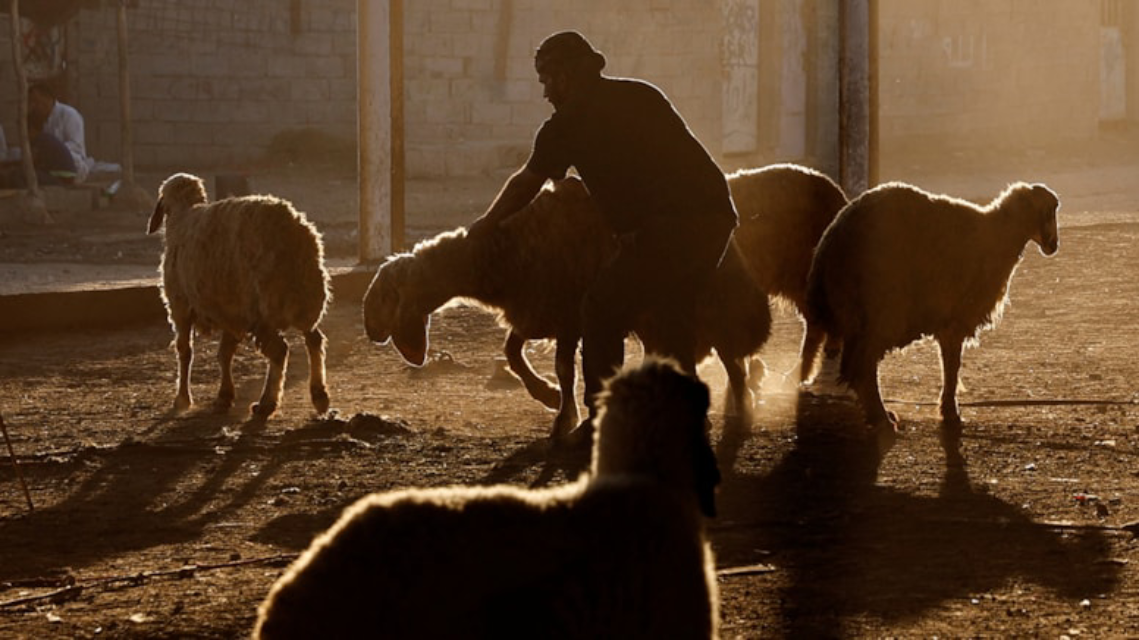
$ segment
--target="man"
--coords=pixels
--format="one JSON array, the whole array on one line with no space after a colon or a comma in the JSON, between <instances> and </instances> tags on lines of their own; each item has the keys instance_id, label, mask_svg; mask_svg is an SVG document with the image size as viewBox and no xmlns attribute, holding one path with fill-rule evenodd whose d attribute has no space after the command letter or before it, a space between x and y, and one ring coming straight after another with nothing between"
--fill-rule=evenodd
<instances>
[{"instance_id":1,"label":"man","mask_svg":"<svg viewBox=\"0 0 1139 640\"><path fill-rule=\"evenodd\" d=\"M588 436L603 380L617 372L624 358L624 338L639 315L653 312L669 330L663 351L689 373L695 375L695 303L698 292L707 284L724 254L738 219L724 174L659 88L640 80L602 76L606 60L579 32L567 31L548 36L536 51L535 67L546 98L556 110L539 128L527 163L509 178L487 212L472 227L472 231L502 222L533 199L547 179L562 179L572 165L620 241L619 251L588 291L582 307L583 360L586 400L591 415L578 431Z\"/></svg>"},{"instance_id":2,"label":"man","mask_svg":"<svg viewBox=\"0 0 1139 640\"><path fill-rule=\"evenodd\" d=\"M38 173L45 176L47 184L76 183L85 180L95 162L86 154L84 122L83 118L75 108L58 101L50 88L43 84L34 84L29 89L28 97L29 109L29 130L33 157Z\"/></svg>"}]
</instances>

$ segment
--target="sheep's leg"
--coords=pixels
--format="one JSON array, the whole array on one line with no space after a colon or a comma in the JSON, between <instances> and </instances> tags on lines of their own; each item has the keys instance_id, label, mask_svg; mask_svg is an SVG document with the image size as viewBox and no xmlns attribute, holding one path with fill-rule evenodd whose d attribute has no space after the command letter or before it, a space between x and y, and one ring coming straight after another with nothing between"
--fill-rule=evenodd
<instances>
[{"instance_id":1,"label":"sheep's leg","mask_svg":"<svg viewBox=\"0 0 1139 640\"><path fill-rule=\"evenodd\" d=\"M964 462L960 449L962 425L957 399L963 340L956 337L938 337L943 373L943 384L940 402L940 413L942 418L941 433L941 442L947 457L947 464L951 466L961 466Z\"/></svg>"},{"instance_id":2,"label":"sheep's leg","mask_svg":"<svg viewBox=\"0 0 1139 640\"><path fill-rule=\"evenodd\" d=\"M754 396L748 384L748 362L746 358L729 358L721 355L720 358L729 381L729 389L725 399L725 414L739 417L744 421L750 423L754 404Z\"/></svg>"},{"instance_id":3,"label":"sheep's leg","mask_svg":"<svg viewBox=\"0 0 1139 640\"><path fill-rule=\"evenodd\" d=\"M758 388L763 377L763 362L758 357L751 360L760 370L757 380L749 382L750 376L747 356L740 358L725 358L722 354L719 361L723 363L723 369L728 375L728 393L724 400L724 415L737 417L749 425L752 421L752 412L755 407L755 395L752 391L752 383Z\"/></svg>"},{"instance_id":4,"label":"sheep's leg","mask_svg":"<svg viewBox=\"0 0 1139 640\"><path fill-rule=\"evenodd\" d=\"M283 390L284 372L289 350L288 345L278 332L263 329L254 331L254 337L260 351L269 361L265 384L260 400L251 407L251 411L254 416L260 418L266 418L272 415L279 405Z\"/></svg>"},{"instance_id":5,"label":"sheep's leg","mask_svg":"<svg viewBox=\"0 0 1139 640\"><path fill-rule=\"evenodd\" d=\"M570 432L577 424L579 416L575 390L576 382L576 353L578 338L560 338L556 341L555 364L555 369L560 388L560 401L551 436L554 439L560 439Z\"/></svg>"},{"instance_id":6,"label":"sheep's leg","mask_svg":"<svg viewBox=\"0 0 1139 640\"><path fill-rule=\"evenodd\" d=\"M318 327L304 333L305 342L309 360L310 382L310 397L317 414L324 415L329 409L330 401L326 386L325 353L325 336Z\"/></svg>"},{"instance_id":7,"label":"sheep's leg","mask_svg":"<svg viewBox=\"0 0 1139 640\"><path fill-rule=\"evenodd\" d=\"M239 337L227 331L222 331L217 356L221 377L219 389L214 405L214 409L219 412L224 412L231 408L235 397L235 389L232 374L232 363L240 341Z\"/></svg>"},{"instance_id":8,"label":"sheep's leg","mask_svg":"<svg viewBox=\"0 0 1139 640\"><path fill-rule=\"evenodd\" d=\"M807 322L806 325L801 350L799 381L802 383L807 383L812 379L815 366L815 361L821 344L826 337L826 334L818 325Z\"/></svg>"},{"instance_id":9,"label":"sheep's leg","mask_svg":"<svg viewBox=\"0 0 1139 640\"><path fill-rule=\"evenodd\" d=\"M828 361L834 361L840 357L842 348L842 340L839 336L832 334L827 334L823 350L824 359Z\"/></svg>"},{"instance_id":10,"label":"sheep's leg","mask_svg":"<svg viewBox=\"0 0 1139 640\"><path fill-rule=\"evenodd\" d=\"M508 332L504 348L504 353L510 369L521 381L529 394L548 408L557 409L561 406L561 395L557 389L534 371L524 354L525 338L512 330Z\"/></svg>"},{"instance_id":11,"label":"sheep's leg","mask_svg":"<svg viewBox=\"0 0 1139 640\"><path fill-rule=\"evenodd\" d=\"M175 347L177 352L179 367L178 371L177 390L174 406L175 411L182 411L189 408L193 404L190 386L191 367L193 359L192 330L192 322L187 321L175 323L176 329Z\"/></svg>"},{"instance_id":12,"label":"sheep's leg","mask_svg":"<svg viewBox=\"0 0 1139 640\"><path fill-rule=\"evenodd\" d=\"M861 341L851 340L844 345L842 368L844 378L856 393L872 431L877 440L879 451L883 454L895 444L897 436L897 416L886 409L882 399L878 379L877 366L880 356Z\"/></svg>"},{"instance_id":13,"label":"sheep's leg","mask_svg":"<svg viewBox=\"0 0 1139 640\"><path fill-rule=\"evenodd\" d=\"M747 366L746 372L746 383L752 394L753 399L759 395L763 381L766 376L767 368L763 360L758 356L754 356L744 361Z\"/></svg>"}]
</instances>

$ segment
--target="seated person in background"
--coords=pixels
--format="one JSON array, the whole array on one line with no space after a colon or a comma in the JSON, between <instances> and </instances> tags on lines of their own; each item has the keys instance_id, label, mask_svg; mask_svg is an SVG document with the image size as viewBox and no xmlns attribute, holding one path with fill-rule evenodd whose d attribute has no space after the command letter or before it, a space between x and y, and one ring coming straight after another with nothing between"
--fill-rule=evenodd
<instances>
[{"instance_id":1,"label":"seated person in background","mask_svg":"<svg viewBox=\"0 0 1139 640\"><path fill-rule=\"evenodd\" d=\"M86 153L84 119L76 109L57 100L52 90L44 84L34 84L29 89L29 130L32 142L32 153L38 172L44 172L65 184L83 182L95 163ZM40 127L33 127L34 123L41 123Z\"/></svg>"},{"instance_id":2,"label":"seated person in background","mask_svg":"<svg viewBox=\"0 0 1139 640\"><path fill-rule=\"evenodd\" d=\"M39 183L45 185L75 184L83 181L94 165L94 160L86 155L84 120L76 109L57 100L52 90L44 84L33 84L28 90L28 131L33 162ZM8 166L0 177L0 186L19 188L26 186L21 166Z\"/></svg>"}]
</instances>

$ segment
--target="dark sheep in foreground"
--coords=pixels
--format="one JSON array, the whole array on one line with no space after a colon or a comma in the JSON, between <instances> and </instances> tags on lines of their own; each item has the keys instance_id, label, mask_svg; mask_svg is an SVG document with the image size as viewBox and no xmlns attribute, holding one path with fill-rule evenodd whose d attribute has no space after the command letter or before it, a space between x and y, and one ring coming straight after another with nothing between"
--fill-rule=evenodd
<instances>
[{"instance_id":1,"label":"dark sheep in foreground","mask_svg":"<svg viewBox=\"0 0 1139 640\"><path fill-rule=\"evenodd\" d=\"M704 516L714 514L714 490L720 478L706 428L708 387L666 362L649 357L641 367L627 368L608 382L596 428L591 470L574 483L543 490L509 486L408 489L366 496L344 511L337 524L319 536L273 587L260 609L254 638L577 638L714 638L718 636L718 592L712 551L705 534Z\"/></svg>"},{"instance_id":2,"label":"dark sheep in foreground","mask_svg":"<svg viewBox=\"0 0 1139 640\"><path fill-rule=\"evenodd\" d=\"M616 249L612 235L579 179L571 178L547 186L530 204L499 227L460 228L419 243L412 252L390 257L379 269L363 301L365 329L371 340L382 343L390 339L406 361L419 366L426 362L430 313L454 298L472 300L493 311L509 330L505 348L510 367L521 378L532 396L557 409L552 435L559 439L577 424L579 412L575 394L577 345L581 335L580 307L584 294L603 264ZM715 350L728 373L731 390L729 403L745 414L754 403L748 381L748 358L762 347L770 333L771 318L768 298L749 275L736 247L731 246L698 311L698 362ZM521 348L529 339L555 339L555 368L560 391L534 373ZM649 353L661 342L654 318L642 318L634 329Z\"/></svg>"},{"instance_id":3,"label":"dark sheep in foreground","mask_svg":"<svg viewBox=\"0 0 1139 640\"><path fill-rule=\"evenodd\" d=\"M856 393L883 451L894 443L898 418L883 405L878 383L877 365L887 352L931 335L939 345L943 374L940 409L944 442L950 463L961 463L958 447L961 421L956 395L963 346L975 344L981 331L997 324L1008 302L1008 285L1029 241L1035 241L1043 255L1050 256L1058 250L1057 212L1061 203L1055 193L1043 184L1014 183L986 206L930 193L900 182L873 188L848 204L826 231L817 249L809 277L808 302L810 317L843 343L839 376Z\"/></svg>"},{"instance_id":4,"label":"dark sheep in foreground","mask_svg":"<svg viewBox=\"0 0 1139 640\"><path fill-rule=\"evenodd\" d=\"M280 332L296 328L303 333L309 357L311 402L319 414L327 413L329 402L325 379L325 337L318 327L329 301L329 276L324 265L322 239L316 228L287 201L270 196L245 196L208 203L204 182L196 176L181 173L170 176L160 187L158 200L149 222L148 233L154 233L165 224L164 249L161 266L162 294L174 333L179 365L175 411L191 407L190 373L193 355L192 334L195 328L204 333L221 330L218 358L222 377L214 408L223 411L231 408L235 395L231 364L239 344L250 334L263 355L270 361L261 399L250 408L254 416L263 419L272 415L280 404L289 349Z\"/></svg>"},{"instance_id":5,"label":"dark sheep in foreground","mask_svg":"<svg viewBox=\"0 0 1139 640\"><path fill-rule=\"evenodd\" d=\"M735 233L735 240L751 273L762 289L791 303L803 318L807 318L807 280L815 247L827 227L848 201L842 189L825 174L795 164L777 164L755 169L741 170L728 175L729 186L740 217L740 224ZM828 340L824 331L813 322L805 321L798 379L805 382L811 378L820 345L825 341L827 357L835 357L840 347L836 340Z\"/></svg>"}]
</instances>

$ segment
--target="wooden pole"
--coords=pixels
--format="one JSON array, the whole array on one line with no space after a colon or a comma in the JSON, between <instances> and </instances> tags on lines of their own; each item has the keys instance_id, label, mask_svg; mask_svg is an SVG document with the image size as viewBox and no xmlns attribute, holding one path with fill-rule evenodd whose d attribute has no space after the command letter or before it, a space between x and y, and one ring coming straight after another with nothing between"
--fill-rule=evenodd
<instances>
[{"instance_id":1,"label":"wooden pole","mask_svg":"<svg viewBox=\"0 0 1139 640\"><path fill-rule=\"evenodd\" d=\"M4 422L2 416L0 416L0 432L1 430L5 441L15 473L22 488L30 511L34 511L34 507L31 496L19 465Z\"/></svg>"},{"instance_id":2,"label":"wooden pole","mask_svg":"<svg viewBox=\"0 0 1139 640\"><path fill-rule=\"evenodd\" d=\"M120 0L117 11L117 34L118 56L120 111L121 161L124 186L128 192L134 188L135 184L133 149L133 131L131 107L131 96L129 66L128 32L127 17L127 0Z\"/></svg>"},{"instance_id":3,"label":"wooden pole","mask_svg":"<svg viewBox=\"0 0 1139 640\"><path fill-rule=\"evenodd\" d=\"M31 152L31 146L28 128L29 107L28 102L28 82L22 56L22 35L20 31L20 23L19 0L10 0L10 16L12 49L14 70L17 83L17 98L18 111L17 126L20 144L22 165L28 192L34 199L40 199L40 190Z\"/></svg>"},{"instance_id":4,"label":"wooden pole","mask_svg":"<svg viewBox=\"0 0 1139 640\"><path fill-rule=\"evenodd\" d=\"M879 0L869 0L868 17L868 130L868 187L875 187L881 182L880 167L880 134L879 111L880 107L879 92Z\"/></svg>"},{"instance_id":5,"label":"wooden pole","mask_svg":"<svg viewBox=\"0 0 1139 640\"><path fill-rule=\"evenodd\" d=\"M404 85L403 0L390 0L391 4L389 26L390 32L389 61L391 113L391 242L393 251L402 251L406 249L405 234L405 154Z\"/></svg>"},{"instance_id":6,"label":"wooden pole","mask_svg":"<svg viewBox=\"0 0 1139 640\"><path fill-rule=\"evenodd\" d=\"M393 88L398 80L402 84L402 72L396 74L392 71L402 69L402 5L400 0L357 0L358 43L357 66L359 151L358 172L360 208L359 227L359 259L361 263L375 263L389 253L402 242L395 234L403 234L402 203L396 200L402 196L402 135L396 133L402 126L402 90L393 96Z\"/></svg>"},{"instance_id":7,"label":"wooden pole","mask_svg":"<svg viewBox=\"0 0 1139 640\"><path fill-rule=\"evenodd\" d=\"M866 190L869 183L870 130L869 45L869 0L842 0L840 21L841 39L840 70L840 175L841 185L850 199Z\"/></svg>"}]
</instances>

